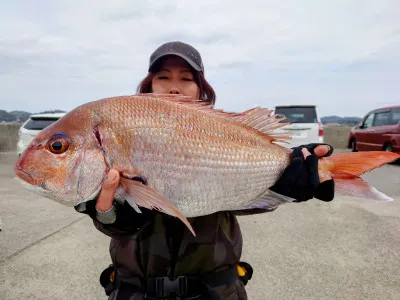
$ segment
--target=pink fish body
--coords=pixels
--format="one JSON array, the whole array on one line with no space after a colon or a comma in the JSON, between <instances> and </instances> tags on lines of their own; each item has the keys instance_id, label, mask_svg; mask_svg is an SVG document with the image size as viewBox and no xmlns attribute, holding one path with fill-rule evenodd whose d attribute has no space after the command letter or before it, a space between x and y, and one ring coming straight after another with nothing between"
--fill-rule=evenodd
<instances>
[{"instance_id":1,"label":"pink fish body","mask_svg":"<svg viewBox=\"0 0 400 300\"><path fill-rule=\"evenodd\" d=\"M157 209L180 218L191 229L186 218L211 214L220 211L244 210L258 207L272 209L281 204L293 200L272 193L269 189L276 181L289 163L290 150L278 144L290 138L287 133L277 133L277 129L286 125L281 117L264 108L255 108L238 114L223 112L201 102L192 100L182 96L145 94L139 95L108 98L90 102L78 107L44 130L35 138L16 163L15 170L18 177L41 194L65 205L72 206L91 200L97 195L108 171L112 168L119 170L122 177L117 196L121 201L127 200L139 213L141 206L152 209ZM319 171L321 178L333 176L339 190L347 194L360 195L376 199L389 199L359 179L359 175L383 164L398 159L400 155L384 152L337 154L320 160Z\"/></svg>"}]
</instances>

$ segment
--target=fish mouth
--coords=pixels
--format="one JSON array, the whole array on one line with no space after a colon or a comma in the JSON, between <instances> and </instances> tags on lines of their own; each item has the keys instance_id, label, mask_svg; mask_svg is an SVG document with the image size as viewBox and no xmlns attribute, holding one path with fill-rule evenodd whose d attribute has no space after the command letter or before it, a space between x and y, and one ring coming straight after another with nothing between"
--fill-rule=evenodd
<instances>
[{"instance_id":1,"label":"fish mouth","mask_svg":"<svg viewBox=\"0 0 400 300\"><path fill-rule=\"evenodd\" d=\"M32 175L20 169L15 168L15 172L17 176L14 178L18 181L23 185L23 187L30 191L40 195L51 200L59 203L65 206L70 207L75 206L79 201L74 198L75 194L67 194L59 193L47 190L45 186L45 182L38 177Z\"/></svg>"},{"instance_id":2,"label":"fish mouth","mask_svg":"<svg viewBox=\"0 0 400 300\"><path fill-rule=\"evenodd\" d=\"M40 186L42 182L39 178L28 173L22 170L21 168L17 167L14 171L18 178L30 184Z\"/></svg>"}]
</instances>

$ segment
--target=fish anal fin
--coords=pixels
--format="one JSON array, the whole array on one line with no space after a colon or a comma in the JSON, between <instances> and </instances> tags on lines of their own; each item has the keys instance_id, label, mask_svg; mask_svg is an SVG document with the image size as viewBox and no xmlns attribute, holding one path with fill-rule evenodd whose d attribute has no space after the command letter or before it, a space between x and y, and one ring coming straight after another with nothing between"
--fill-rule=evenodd
<instances>
[{"instance_id":1,"label":"fish anal fin","mask_svg":"<svg viewBox=\"0 0 400 300\"><path fill-rule=\"evenodd\" d=\"M120 185L125 194L138 205L146 208L151 210L155 209L162 212L172 216L176 217L182 221L192 233L195 237L196 235L191 225L188 220L187 220L173 203L172 201L166 198L154 189L146 185L139 181L125 178L126 177L121 177L120 181Z\"/></svg>"},{"instance_id":2,"label":"fish anal fin","mask_svg":"<svg viewBox=\"0 0 400 300\"><path fill-rule=\"evenodd\" d=\"M270 190L267 190L266 192L258 197L253 201L247 205L237 209L240 210L249 210L260 209L272 211L276 209L280 205L293 202L295 199L278 194Z\"/></svg>"}]
</instances>

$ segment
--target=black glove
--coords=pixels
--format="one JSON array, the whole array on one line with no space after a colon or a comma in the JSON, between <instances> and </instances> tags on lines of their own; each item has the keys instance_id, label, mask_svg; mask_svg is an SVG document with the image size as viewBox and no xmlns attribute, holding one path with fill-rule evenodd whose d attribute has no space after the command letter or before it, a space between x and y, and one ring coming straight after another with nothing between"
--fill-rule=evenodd
<instances>
[{"instance_id":1,"label":"black glove","mask_svg":"<svg viewBox=\"0 0 400 300\"><path fill-rule=\"evenodd\" d=\"M314 153L315 148L320 145L328 145L326 144L321 144L313 143L311 144L303 145L294 148L290 158L291 162L278 180L270 189L276 193L296 199L296 202L301 202L316 198L323 201L331 201L334 197L334 181L333 179L322 182L324 183L319 183L318 164L318 157ZM305 160L301 148L306 148L311 154ZM333 152L333 147L329 145L330 150L324 157L330 156Z\"/></svg>"},{"instance_id":2,"label":"black glove","mask_svg":"<svg viewBox=\"0 0 400 300\"><path fill-rule=\"evenodd\" d=\"M111 231L116 234L133 234L145 223L151 219L151 217L155 215L156 211L147 209L143 207L139 207L142 213L138 213L131 207L129 203L125 201L123 204L118 203L114 201L113 205L116 209L116 220L111 224L103 224L102 222L102 227L107 230ZM83 208L78 206L74 207L77 212L81 213L86 214L92 219L98 222L100 221L97 218L96 204L97 198L96 199L86 202Z\"/></svg>"}]
</instances>

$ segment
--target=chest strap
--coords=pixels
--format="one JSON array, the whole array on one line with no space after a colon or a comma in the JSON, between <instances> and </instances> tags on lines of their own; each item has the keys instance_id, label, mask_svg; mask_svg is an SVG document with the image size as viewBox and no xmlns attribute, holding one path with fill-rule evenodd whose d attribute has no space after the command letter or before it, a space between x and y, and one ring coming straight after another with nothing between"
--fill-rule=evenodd
<instances>
[{"instance_id":1,"label":"chest strap","mask_svg":"<svg viewBox=\"0 0 400 300\"><path fill-rule=\"evenodd\" d=\"M247 262L239 262L237 266L233 266L223 271L215 272L200 276L157 277L146 279L135 277L122 280L111 264L102 274L100 278L101 285L103 286L107 295L110 295L113 290L118 289L118 295L116 299L129 299L132 294L136 292L146 295L147 299L161 299L171 297L177 297L177 299L197 299L201 295L207 295L209 299L220 299L214 288L220 286L233 284L238 280L242 281L245 286L251 278L253 273L252 267Z\"/></svg>"},{"instance_id":2,"label":"chest strap","mask_svg":"<svg viewBox=\"0 0 400 300\"><path fill-rule=\"evenodd\" d=\"M225 270L201 276L190 276L166 277L161 277L149 278L143 281L138 278L131 278L127 280L119 278L119 276L115 274L115 281L118 292L117 300L128 299L133 293L138 292L145 294L145 299L163 299L172 297L176 297L176 299L196 299L202 295L207 295L207 299L214 300L219 300L221 299L214 289L216 287L224 285L230 285L240 279L235 265Z\"/></svg>"}]
</instances>

